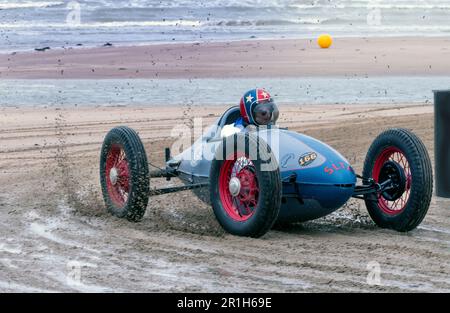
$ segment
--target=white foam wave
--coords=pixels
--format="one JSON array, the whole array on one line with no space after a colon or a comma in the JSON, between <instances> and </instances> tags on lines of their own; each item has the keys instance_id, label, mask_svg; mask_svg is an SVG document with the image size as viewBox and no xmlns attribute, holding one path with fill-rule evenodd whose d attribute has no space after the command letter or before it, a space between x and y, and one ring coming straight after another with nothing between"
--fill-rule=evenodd
<instances>
[{"instance_id":1,"label":"white foam wave","mask_svg":"<svg viewBox=\"0 0 450 313\"><path fill-rule=\"evenodd\" d=\"M18 9L37 8L43 8L55 6L64 4L64 2L54 1L28 1L26 2L0 3L0 9Z\"/></svg>"},{"instance_id":2,"label":"white foam wave","mask_svg":"<svg viewBox=\"0 0 450 313\"><path fill-rule=\"evenodd\" d=\"M288 8L301 9L299 10L308 9L384 9L388 10L392 9L403 10L411 10L418 9L416 10L431 9L450 9L450 4L446 4L442 3L437 4L427 3L425 0L423 3L417 2L412 4L408 3L387 3L374 1L366 3L356 3L336 4L332 3L328 4L319 4L315 3L307 4L292 4L288 5Z\"/></svg>"},{"instance_id":3,"label":"white foam wave","mask_svg":"<svg viewBox=\"0 0 450 313\"><path fill-rule=\"evenodd\" d=\"M137 21L115 22L106 22L84 23L77 24L63 23L0 23L0 28L16 29L25 28L109 28L132 27L192 27L201 26L203 22L192 20L163 20L161 21Z\"/></svg>"}]
</instances>

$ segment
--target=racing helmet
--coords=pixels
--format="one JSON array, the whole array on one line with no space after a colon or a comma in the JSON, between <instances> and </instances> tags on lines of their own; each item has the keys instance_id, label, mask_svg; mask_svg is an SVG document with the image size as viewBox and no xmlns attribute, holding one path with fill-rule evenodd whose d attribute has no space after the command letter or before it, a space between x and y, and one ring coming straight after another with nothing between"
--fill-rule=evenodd
<instances>
[{"instance_id":1,"label":"racing helmet","mask_svg":"<svg viewBox=\"0 0 450 313\"><path fill-rule=\"evenodd\" d=\"M260 125L274 125L279 117L279 113L278 108L273 99L270 95L265 89L261 88L258 88L247 91L243 96L240 101L240 112L242 117L245 122L249 124Z\"/></svg>"}]
</instances>

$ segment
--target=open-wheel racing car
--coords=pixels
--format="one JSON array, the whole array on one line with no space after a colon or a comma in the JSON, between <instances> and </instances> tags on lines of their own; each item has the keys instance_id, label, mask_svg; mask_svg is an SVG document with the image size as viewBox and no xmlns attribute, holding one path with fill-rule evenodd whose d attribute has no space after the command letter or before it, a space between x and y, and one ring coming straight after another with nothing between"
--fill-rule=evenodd
<instances>
[{"instance_id":1,"label":"open-wheel racing car","mask_svg":"<svg viewBox=\"0 0 450 313\"><path fill-rule=\"evenodd\" d=\"M377 137L369 148L365 161L362 175L357 175L347 160L338 152L323 142L303 134L276 127L257 127L225 137L221 136L220 129L239 118L238 106L229 109L190 147L175 157L170 157L170 149L166 148L166 167L161 169L150 170L144 146L136 132L130 128L122 126L114 128L107 134L102 147L100 163L101 186L107 209L114 215L133 221L142 220L150 197L185 190L192 190L203 200L209 202L220 225L228 232L235 235L257 237L264 235L275 223L298 222L320 218L340 208L352 197L364 200L370 216L378 226L403 232L411 230L420 224L428 210L432 195L433 182L431 162L425 146L419 138L408 130L397 128L386 130ZM150 179L155 177L178 178L183 182L180 186L150 189Z\"/></svg>"}]
</instances>

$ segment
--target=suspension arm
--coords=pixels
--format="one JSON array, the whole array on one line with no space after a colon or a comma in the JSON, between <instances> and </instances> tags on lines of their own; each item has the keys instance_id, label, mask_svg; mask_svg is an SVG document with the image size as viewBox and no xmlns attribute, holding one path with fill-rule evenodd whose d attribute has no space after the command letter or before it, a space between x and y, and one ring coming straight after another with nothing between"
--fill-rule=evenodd
<instances>
[{"instance_id":1,"label":"suspension arm","mask_svg":"<svg viewBox=\"0 0 450 313\"><path fill-rule=\"evenodd\" d=\"M360 196L370 194L374 194L381 193L385 191L390 189L395 188L395 186L390 178L382 183L377 183L373 180L369 180L369 185L355 186L355 189L353 194L352 197Z\"/></svg>"},{"instance_id":2,"label":"suspension arm","mask_svg":"<svg viewBox=\"0 0 450 313\"><path fill-rule=\"evenodd\" d=\"M194 184L184 185L180 186L163 188L155 189L150 190L149 195L152 196L160 195L164 194L177 192L182 191L189 190L206 187L209 186L209 183L198 183Z\"/></svg>"}]
</instances>

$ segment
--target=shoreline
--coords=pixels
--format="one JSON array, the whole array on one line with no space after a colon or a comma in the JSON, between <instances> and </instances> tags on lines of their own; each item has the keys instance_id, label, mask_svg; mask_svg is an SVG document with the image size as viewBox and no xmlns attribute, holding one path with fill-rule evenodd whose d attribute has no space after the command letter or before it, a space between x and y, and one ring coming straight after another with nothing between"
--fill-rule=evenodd
<instances>
[{"instance_id":1,"label":"shoreline","mask_svg":"<svg viewBox=\"0 0 450 313\"><path fill-rule=\"evenodd\" d=\"M154 41L132 42L129 43L125 42L111 43L113 48L125 48L146 47L168 45L181 45L227 43L246 42L263 41L281 41L306 40L317 41L317 37L309 36L295 36L291 37L287 36L282 36L280 37L263 37L232 39L223 39L225 38L202 40L190 40L168 41ZM437 38L445 40L450 39L450 34L447 36L440 34L423 35L419 34L407 34L401 35L397 34L391 35L387 34L377 35L333 35L333 40L340 39L397 39L401 40L406 39L428 39L426 38L435 39ZM103 48L108 42L106 41L102 43L74 45L64 46L49 46L51 51L65 51L87 49L94 49ZM45 47L46 45L32 47L19 49L0 49L0 56L5 55L14 55L18 53L36 53L36 49Z\"/></svg>"},{"instance_id":2,"label":"shoreline","mask_svg":"<svg viewBox=\"0 0 450 313\"><path fill-rule=\"evenodd\" d=\"M0 54L0 79L70 79L149 78L153 79L166 78L211 78L280 77L365 77L388 76L441 76L450 75L450 37L406 37L336 37L333 46L329 49L320 49L314 39L257 39L219 42L171 43L144 45L101 47L82 47L63 50L48 50L44 52L18 52L14 54Z\"/></svg>"}]
</instances>

